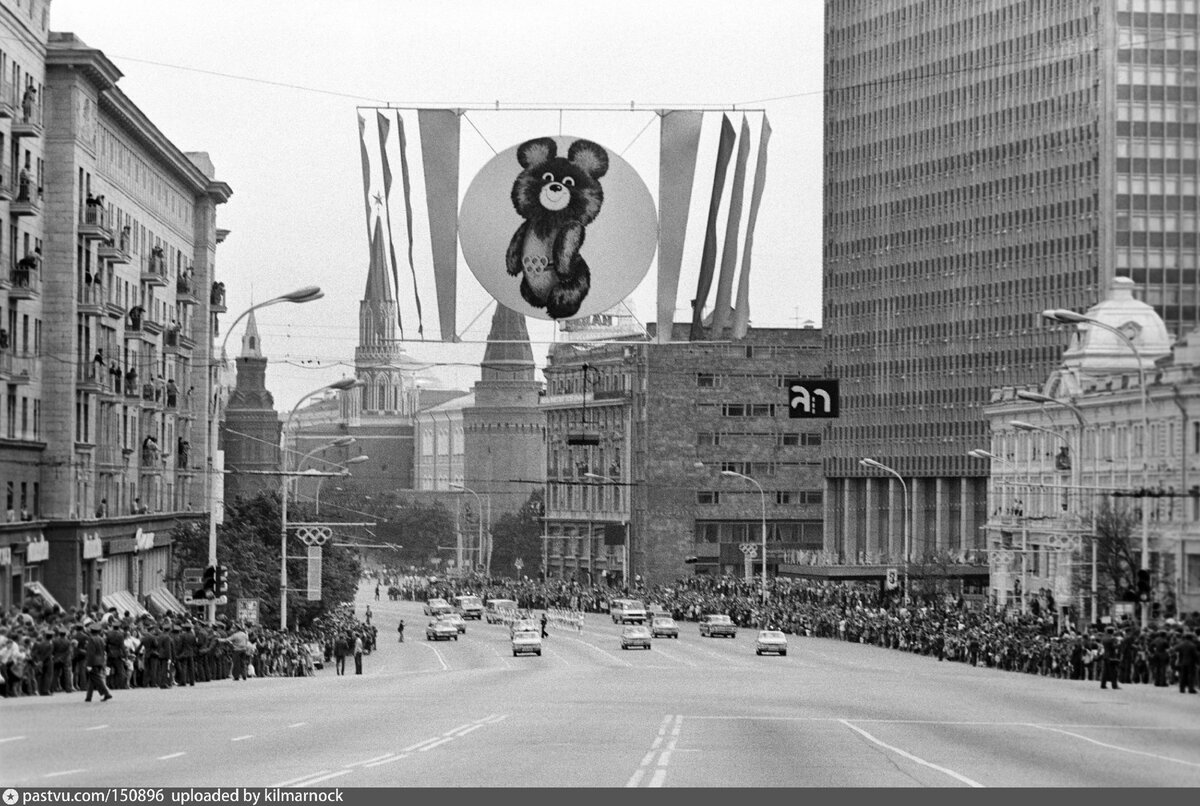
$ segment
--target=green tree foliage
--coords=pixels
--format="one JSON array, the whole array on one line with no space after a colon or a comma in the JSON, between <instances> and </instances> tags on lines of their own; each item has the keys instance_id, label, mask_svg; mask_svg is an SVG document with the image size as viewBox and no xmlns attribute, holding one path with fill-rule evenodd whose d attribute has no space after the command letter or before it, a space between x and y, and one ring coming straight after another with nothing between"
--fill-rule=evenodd
<instances>
[{"instance_id":1,"label":"green tree foliage","mask_svg":"<svg viewBox=\"0 0 1200 806\"><path fill-rule=\"evenodd\" d=\"M232 602L240 598L259 598L260 621L265 626L277 626L279 622L280 542L281 513L278 494L265 492L251 498L240 498L226 507L225 522L218 525L217 544L218 563L227 567L230 604L217 610L232 617L235 613ZM289 624L304 627L320 614L334 610L342 603L353 601L362 569L357 553L352 550L326 543L322 551L322 600L309 603L302 591L288 594ZM208 564L208 534L206 525L190 523L176 528L173 534L174 542L173 560L177 577L185 567L203 567ZM306 547L293 534L289 541L289 556L288 567L289 589L305 589L307 577ZM300 521L289 513L289 522Z\"/></svg>"},{"instance_id":2,"label":"green tree foliage","mask_svg":"<svg viewBox=\"0 0 1200 806\"><path fill-rule=\"evenodd\" d=\"M540 570L542 555L542 540L543 528L540 518L544 510L544 493L540 489L534 491L522 507L516 513L506 513L492 523L492 553L491 572L494 577L518 577L526 575L536 578ZM518 557L522 562L522 569L518 572L514 564Z\"/></svg>"},{"instance_id":3,"label":"green tree foliage","mask_svg":"<svg viewBox=\"0 0 1200 806\"><path fill-rule=\"evenodd\" d=\"M1097 599L1101 613L1107 610L1114 601L1121 601L1126 591L1136 590L1136 573L1140 565L1140 545L1135 546L1133 536L1140 528L1140 512L1123 504L1116 504L1104 499L1096 510L1093 533L1096 547L1097 585ZM1080 554L1081 560L1075 567L1074 583L1078 588L1091 589L1091 547L1086 544Z\"/></svg>"}]
</instances>

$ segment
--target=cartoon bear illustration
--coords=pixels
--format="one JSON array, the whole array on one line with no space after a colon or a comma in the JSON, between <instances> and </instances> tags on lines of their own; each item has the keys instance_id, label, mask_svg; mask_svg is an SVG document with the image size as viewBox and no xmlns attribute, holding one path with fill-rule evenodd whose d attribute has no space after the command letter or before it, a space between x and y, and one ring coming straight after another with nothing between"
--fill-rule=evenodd
<instances>
[{"instance_id":1,"label":"cartoon bear illustration","mask_svg":"<svg viewBox=\"0 0 1200 806\"><path fill-rule=\"evenodd\" d=\"M557 156L557 146L553 138L543 137L526 141L517 148L518 161L523 170L514 181L511 196L515 210L525 220L514 233L507 250L506 265L510 276L522 275L520 294L531 306L544 310L554 319L570 318L577 313L590 288L590 269L580 252L584 242L586 228L599 214L604 198L599 180L608 171L608 154L602 147L582 138L570 145L566 158Z\"/></svg>"}]
</instances>

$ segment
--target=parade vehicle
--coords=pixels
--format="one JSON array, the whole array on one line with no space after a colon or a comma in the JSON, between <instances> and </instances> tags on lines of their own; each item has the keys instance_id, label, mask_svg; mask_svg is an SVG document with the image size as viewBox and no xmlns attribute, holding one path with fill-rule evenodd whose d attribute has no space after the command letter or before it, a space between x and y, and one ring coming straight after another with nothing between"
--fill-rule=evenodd
<instances>
[{"instance_id":1,"label":"parade vehicle","mask_svg":"<svg viewBox=\"0 0 1200 806\"><path fill-rule=\"evenodd\" d=\"M679 635L679 629L674 619L669 616L656 616L651 623L651 633L653 638L669 638L678 639Z\"/></svg>"},{"instance_id":2,"label":"parade vehicle","mask_svg":"<svg viewBox=\"0 0 1200 806\"><path fill-rule=\"evenodd\" d=\"M630 624L623 628L621 636L621 648L624 650L634 647L639 647L651 650L651 636L650 629L643 625L637 624Z\"/></svg>"},{"instance_id":3,"label":"parade vehicle","mask_svg":"<svg viewBox=\"0 0 1200 806\"><path fill-rule=\"evenodd\" d=\"M614 599L610 606L610 613L613 623L630 624L645 624L648 618L646 607L642 601L634 599Z\"/></svg>"},{"instance_id":4,"label":"parade vehicle","mask_svg":"<svg viewBox=\"0 0 1200 806\"><path fill-rule=\"evenodd\" d=\"M487 623L491 624L502 623L517 610L517 602L510 599L490 599L487 604L484 612Z\"/></svg>"},{"instance_id":5,"label":"parade vehicle","mask_svg":"<svg viewBox=\"0 0 1200 806\"><path fill-rule=\"evenodd\" d=\"M524 630L514 633L511 640L513 657L523 654L534 654L541 657L542 651L542 639L539 631L531 630Z\"/></svg>"},{"instance_id":6,"label":"parade vehicle","mask_svg":"<svg viewBox=\"0 0 1200 806\"><path fill-rule=\"evenodd\" d=\"M454 612L454 608L445 599L439 598L434 598L427 601L424 607L424 615L436 616Z\"/></svg>"},{"instance_id":7,"label":"parade vehicle","mask_svg":"<svg viewBox=\"0 0 1200 806\"><path fill-rule=\"evenodd\" d=\"M540 636L541 628L539 624L535 619L518 619L513 622L510 627L510 636L515 636L518 632L527 631L537 631Z\"/></svg>"},{"instance_id":8,"label":"parade vehicle","mask_svg":"<svg viewBox=\"0 0 1200 806\"><path fill-rule=\"evenodd\" d=\"M430 621L426 628L426 639L429 641L452 640L458 641L459 633L457 627L450 621L439 618Z\"/></svg>"},{"instance_id":9,"label":"parade vehicle","mask_svg":"<svg viewBox=\"0 0 1200 806\"><path fill-rule=\"evenodd\" d=\"M761 630L758 634L755 647L756 655L762 655L766 653L775 653L781 656L787 656L787 640L785 635L781 631L771 630Z\"/></svg>"},{"instance_id":10,"label":"parade vehicle","mask_svg":"<svg viewBox=\"0 0 1200 806\"><path fill-rule=\"evenodd\" d=\"M466 631L467 627L464 617L455 611L453 613L445 614L439 617L441 620L445 620L454 625L458 632L463 635Z\"/></svg>"},{"instance_id":11,"label":"parade vehicle","mask_svg":"<svg viewBox=\"0 0 1200 806\"><path fill-rule=\"evenodd\" d=\"M483 616L483 605L480 597L473 595L460 595L454 597L454 606L455 610L463 619L472 620L481 620Z\"/></svg>"},{"instance_id":12,"label":"parade vehicle","mask_svg":"<svg viewBox=\"0 0 1200 806\"><path fill-rule=\"evenodd\" d=\"M728 615L720 614L710 614L703 616L699 624L699 636L715 637L719 636L735 638L737 630L736 626Z\"/></svg>"}]
</instances>

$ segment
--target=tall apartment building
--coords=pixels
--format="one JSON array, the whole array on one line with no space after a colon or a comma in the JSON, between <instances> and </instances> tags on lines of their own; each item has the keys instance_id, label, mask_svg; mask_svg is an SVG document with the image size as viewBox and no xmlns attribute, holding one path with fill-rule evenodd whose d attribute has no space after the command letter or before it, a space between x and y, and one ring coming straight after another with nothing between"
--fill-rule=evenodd
<instances>
[{"instance_id":1,"label":"tall apartment building","mask_svg":"<svg viewBox=\"0 0 1200 806\"><path fill-rule=\"evenodd\" d=\"M105 55L69 34L48 32L48 1L0 2L0 212L7 225L0 229L0 308L0 378L5 390L0 403L0 481L6 496L7 522L0 526L0 605L18 605L32 592L67 607L80 603L116 602L121 609L178 607L165 596L172 530L179 522L206 518L204 458L208 453L204 403L209 387L209 345L222 294L211 294L217 236L214 212L232 191L216 178L207 154L180 152L117 86L122 73ZM189 442L189 462L180 460L180 439Z\"/></svg>"},{"instance_id":2,"label":"tall apartment building","mask_svg":"<svg viewBox=\"0 0 1200 806\"><path fill-rule=\"evenodd\" d=\"M760 574L762 528L767 529L767 570L773 576L808 552L819 552L823 545L820 445L828 422L790 418L786 378L821 375L824 367L820 329L750 329L743 339L727 342L687 342L688 324L676 324L675 341L658 345L636 335L602 344L564 343L553 346L546 369L547 461L545 560L549 576L615 582L639 577L649 586L693 574L743 574L747 564L742 545L756 547L750 570ZM721 475L725 470L754 480Z\"/></svg>"},{"instance_id":3,"label":"tall apartment building","mask_svg":"<svg viewBox=\"0 0 1200 806\"><path fill-rule=\"evenodd\" d=\"M987 468L966 453L989 444L989 426L982 412L992 387L1037 385L1058 363L1063 335L1041 319L1043 309L1085 310L1102 299L1114 276L1129 276L1177 338L1200 323L1197 102L1198 0L990 0L962 3L945 0L826 0L824 325L832 375L841 379L842 411L826 442L826 549L841 556L898 556L905 511L904 492L896 478L860 466L861 457L875 458L905 477L910 496L913 556L983 547Z\"/></svg>"}]
</instances>

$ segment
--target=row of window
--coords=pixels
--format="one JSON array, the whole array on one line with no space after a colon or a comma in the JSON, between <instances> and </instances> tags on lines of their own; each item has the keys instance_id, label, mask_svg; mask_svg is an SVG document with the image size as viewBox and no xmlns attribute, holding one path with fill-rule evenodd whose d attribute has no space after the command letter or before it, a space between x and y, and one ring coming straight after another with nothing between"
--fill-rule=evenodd
<instances>
[{"instance_id":1,"label":"row of window","mask_svg":"<svg viewBox=\"0 0 1200 806\"><path fill-rule=\"evenodd\" d=\"M819 505L823 503L823 491L765 490L766 495L772 498L776 505ZM753 494L758 495L757 490L744 493L733 491L699 490L696 499L698 504L707 505L722 504L722 497L736 496Z\"/></svg>"},{"instance_id":2,"label":"row of window","mask_svg":"<svg viewBox=\"0 0 1200 806\"><path fill-rule=\"evenodd\" d=\"M762 444L772 444L776 447L796 446L815 447L822 445L822 434L814 432L793 433L740 431L721 430L723 431L697 431L696 442L697 447L732 446L744 438Z\"/></svg>"}]
</instances>

